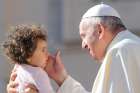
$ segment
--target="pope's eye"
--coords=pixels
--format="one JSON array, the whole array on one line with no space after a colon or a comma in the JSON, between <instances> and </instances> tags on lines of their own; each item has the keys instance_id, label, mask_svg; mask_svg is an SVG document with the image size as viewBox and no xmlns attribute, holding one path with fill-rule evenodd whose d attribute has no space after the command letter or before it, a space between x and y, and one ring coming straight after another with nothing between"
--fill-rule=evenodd
<instances>
[{"instance_id":1,"label":"pope's eye","mask_svg":"<svg viewBox=\"0 0 140 93\"><path fill-rule=\"evenodd\" d=\"M81 34L81 37L82 39L85 38L85 34Z\"/></svg>"}]
</instances>

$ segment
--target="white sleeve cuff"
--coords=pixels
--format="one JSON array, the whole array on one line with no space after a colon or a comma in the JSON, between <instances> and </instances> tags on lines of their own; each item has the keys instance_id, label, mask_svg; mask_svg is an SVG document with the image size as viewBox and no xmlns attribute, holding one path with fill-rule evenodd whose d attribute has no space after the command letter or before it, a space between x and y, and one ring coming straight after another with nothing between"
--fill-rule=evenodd
<instances>
[{"instance_id":1,"label":"white sleeve cuff","mask_svg":"<svg viewBox=\"0 0 140 93\"><path fill-rule=\"evenodd\" d=\"M90 93L88 92L87 92L84 88L79 82L75 80L70 76L68 76L64 82L60 87L57 92L58 93Z\"/></svg>"},{"instance_id":2,"label":"white sleeve cuff","mask_svg":"<svg viewBox=\"0 0 140 93\"><path fill-rule=\"evenodd\" d=\"M76 80L73 79L71 76L68 76L65 81L63 82L63 84L61 85L58 90L57 93L73 93L71 92L74 89L75 84L77 85L78 83ZM76 83L77 83L77 84Z\"/></svg>"}]
</instances>

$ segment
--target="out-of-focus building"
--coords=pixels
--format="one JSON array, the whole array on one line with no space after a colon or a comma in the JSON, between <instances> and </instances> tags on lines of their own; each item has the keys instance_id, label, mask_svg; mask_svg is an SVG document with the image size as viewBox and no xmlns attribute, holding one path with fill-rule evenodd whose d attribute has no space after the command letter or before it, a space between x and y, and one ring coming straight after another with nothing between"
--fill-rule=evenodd
<instances>
[{"instance_id":1,"label":"out-of-focus building","mask_svg":"<svg viewBox=\"0 0 140 93\"><path fill-rule=\"evenodd\" d=\"M87 10L89 8L96 4L98 4L101 0L0 0L0 44L2 43L6 36L7 30L9 26L19 24L29 23L34 23L43 24L45 28L49 29L48 30L49 46L50 51L54 52L53 51L58 47L62 50L62 59L68 71L75 79L79 81L84 85L86 89L90 91L95 77L98 70L99 64L93 61L93 59L89 56L87 52L82 50L80 46L81 46L81 43L79 33L79 23L82 16ZM123 21L128 29L137 34L140 35L140 31L139 33L140 28L139 23L140 25L140 15L139 11L140 5L140 1L138 0L102 0L105 3L112 5L119 12L121 16ZM8 81L10 72L12 68L4 54L1 48L0 49L0 93L6 93L6 85Z\"/></svg>"}]
</instances>

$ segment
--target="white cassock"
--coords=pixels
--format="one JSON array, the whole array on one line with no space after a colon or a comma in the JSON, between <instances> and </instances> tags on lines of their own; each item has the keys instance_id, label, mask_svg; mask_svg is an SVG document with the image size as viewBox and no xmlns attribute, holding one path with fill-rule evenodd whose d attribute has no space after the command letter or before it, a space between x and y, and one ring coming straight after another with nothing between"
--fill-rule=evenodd
<instances>
[{"instance_id":1,"label":"white cassock","mask_svg":"<svg viewBox=\"0 0 140 93\"><path fill-rule=\"evenodd\" d=\"M18 67L16 69L17 73L17 77L16 80L19 84L18 88L17 89L18 93L25 93L24 90L26 89L24 89L26 85L27 84L31 84L35 85L35 86L39 91L39 93L54 93L53 89L51 85L50 80L47 73L42 69L39 67L33 67L29 65L23 64L22 65L18 65Z\"/></svg>"},{"instance_id":2,"label":"white cassock","mask_svg":"<svg viewBox=\"0 0 140 93\"><path fill-rule=\"evenodd\" d=\"M140 93L140 41L139 37L136 36L130 32L126 30L119 33L117 35L113 40L109 46L107 50L107 52L98 73L93 86L92 93ZM87 92L82 85L71 77L69 76L64 82L60 88L58 89L58 93L89 93L91 92Z\"/></svg>"}]
</instances>

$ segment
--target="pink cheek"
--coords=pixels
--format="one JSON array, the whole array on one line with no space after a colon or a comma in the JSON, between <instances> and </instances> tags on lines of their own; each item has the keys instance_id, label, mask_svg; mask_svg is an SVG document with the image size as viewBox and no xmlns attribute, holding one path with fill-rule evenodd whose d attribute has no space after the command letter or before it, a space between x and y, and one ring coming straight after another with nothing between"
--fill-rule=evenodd
<instances>
[{"instance_id":1,"label":"pink cheek","mask_svg":"<svg viewBox=\"0 0 140 93\"><path fill-rule=\"evenodd\" d=\"M46 60L48 60L48 56L45 55L44 58Z\"/></svg>"}]
</instances>

